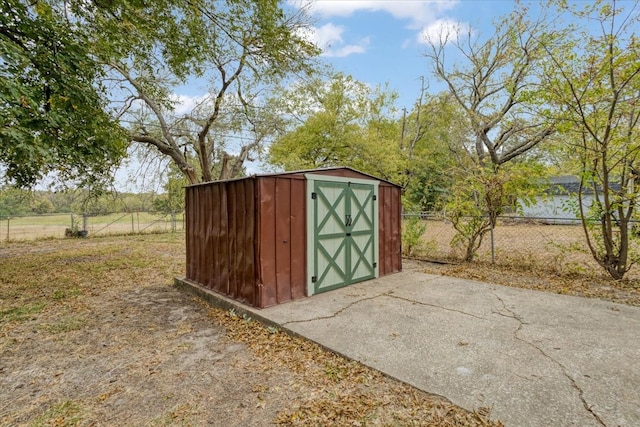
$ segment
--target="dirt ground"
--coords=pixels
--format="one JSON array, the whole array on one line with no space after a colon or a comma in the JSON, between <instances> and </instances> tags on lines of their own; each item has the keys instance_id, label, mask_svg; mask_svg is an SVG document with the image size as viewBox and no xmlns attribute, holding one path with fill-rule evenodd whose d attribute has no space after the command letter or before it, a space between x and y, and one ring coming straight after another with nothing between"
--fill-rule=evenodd
<instances>
[{"instance_id":1,"label":"dirt ground","mask_svg":"<svg viewBox=\"0 0 640 427\"><path fill-rule=\"evenodd\" d=\"M537 290L554 293L600 299L629 305L640 306L640 280L637 276L618 281L613 280L602 273L588 273L580 274L572 273L558 274L555 268L544 269L537 265L517 266L493 265L488 262L460 263L435 263L416 258L421 264L421 270L426 273L443 275L480 281L514 287Z\"/></svg>"},{"instance_id":2,"label":"dirt ground","mask_svg":"<svg viewBox=\"0 0 640 427\"><path fill-rule=\"evenodd\" d=\"M425 393L323 350L315 345L228 312L213 310L172 286L172 278L184 273L184 234L109 237L80 240L50 240L0 245L0 426L47 426L182 425L186 426L361 425L483 426L501 424L488 421L489 410L483 407L472 413L455 406L442 398Z\"/></svg>"}]
</instances>

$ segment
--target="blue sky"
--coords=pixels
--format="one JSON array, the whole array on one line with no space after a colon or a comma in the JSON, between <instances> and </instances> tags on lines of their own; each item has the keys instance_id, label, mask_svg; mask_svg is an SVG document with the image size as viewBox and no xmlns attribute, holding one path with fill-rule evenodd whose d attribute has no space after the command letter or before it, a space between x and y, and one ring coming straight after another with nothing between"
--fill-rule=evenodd
<instances>
[{"instance_id":1,"label":"blue sky","mask_svg":"<svg viewBox=\"0 0 640 427\"><path fill-rule=\"evenodd\" d=\"M430 64L422 54L426 49L425 34L437 35L441 30L456 26L465 31L470 28L475 34L489 36L493 32L492 23L495 19L510 12L515 4L512 0L445 0L433 1L399 0L288 0L285 6L293 8L303 6L308 7L313 26L304 35L322 49L321 59L338 71L352 75L355 79L373 86L388 84L390 89L396 91L399 97L396 107L410 109L419 95L421 83L419 77L424 76L431 92L437 92L445 88L430 75ZM177 113L188 113L207 92L206 84L190 84L177 89ZM538 2L523 2L534 6Z\"/></svg>"},{"instance_id":2,"label":"blue sky","mask_svg":"<svg viewBox=\"0 0 640 427\"><path fill-rule=\"evenodd\" d=\"M309 5L314 24L307 35L312 40L323 50L322 57L333 66L335 70L350 74L357 80L375 85L388 83L390 88L399 94L398 108L411 108L420 92L420 76L424 76L432 93L444 88L431 74L430 64L422 54L426 49L425 36L436 35L444 29L455 27L488 36L492 33L492 24L495 19L510 12L515 2L508 0L483 1L479 0L460 0L422 1L400 0L392 1L368 0L343 1L339 0L319 0Z\"/></svg>"}]
</instances>

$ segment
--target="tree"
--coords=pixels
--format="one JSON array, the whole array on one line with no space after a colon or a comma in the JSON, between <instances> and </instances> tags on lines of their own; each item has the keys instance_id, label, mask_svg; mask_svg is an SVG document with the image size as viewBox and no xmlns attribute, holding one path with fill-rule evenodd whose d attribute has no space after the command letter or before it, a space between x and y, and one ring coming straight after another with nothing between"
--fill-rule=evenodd
<instances>
[{"instance_id":1,"label":"tree","mask_svg":"<svg viewBox=\"0 0 640 427\"><path fill-rule=\"evenodd\" d=\"M463 113L472 137L471 141L459 141L455 149L460 160L458 169L465 178L473 177L472 182L482 184L472 191L466 186L456 185L448 206L448 211L452 213L453 224L466 246L466 260L471 261L485 234L493 228L505 205L513 195L508 193L510 177L504 167L534 148L554 132L553 124L543 118L536 110L543 100L540 95L539 74L545 51L540 40L551 37L546 31L547 18L544 14L534 21L527 19L527 9L518 4L516 9L495 24L495 33L484 41L474 32L443 31L438 39L428 39L428 48L424 55L432 63L434 75L446 84L451 95ZM451 47L462 63L452 66L446 54Z\"/></svg>"},{"instance_id":2,"label":"tree","mask_svg":"<svg viewBox=\"0 0 640 427\"><path fill-rule=\"evenodd\" d=\"M288 118L283 131L270 147L269 160L271 164L283 169L290 170L340 166L348 166L393 181L397 180L402 169L400 153L398 146L399 132L398 124L393 118L395 94L379 87L373 89L347 75L336 73L327 81L317 78L313 79L306 84L300 84L279 95L281 114Z\"/></svg>"},{"instance_id":3,"label":"tree","mask_svg":"<svg viewBox=\"0 0 640 427\"><path fill-rule=\"evenodd\" d=\"M401 119L402 134L400 144L400 150L406 166L402 180L405 190L403 201L405 208L411 211L432 211L442 209L447 197L452 193L455 182L450 172L460 160L455 157L456 153L455 148L460 145L460 141L468 140L468 128L459 107L447 91L433 95L426 93L424 85L412 111Z\"/></svg>"},{"instance_id":4,"label":"tree","mask_svg":"<svg viewBox=\"0 0 640 427\"><path fill-rule=\"evenodd\" d=\"M107 179L113 166L124 156L128 141L121 127L107 112L103 89L98 82L102 70L92 51L86 31L65 14L67 2L47 1L30 2L17 0L1 0L0 27L0 168L7 179L22 187L30 187L49 172L55 172L59 180L77 180L86 183Z\"/></svg>"},{"instance_id":5,"label":"tree","mask_svg":"<svg viewBox=\"0 0 640 427\"><path fill-rule=\"evenodd\" d=\"M405 189L404 206L411 211L436 209L449 191L452 178L446 173L451 163L451 146L465 134L464 120L460 120L458 108L447 93L429 95L424 86L413 110L398 117L395 108L396 95L383 87L372 88L344 74L336 73L329 80L315 79L305 84L296 85L279 95L281 115L287 117L285 129L278 139L270 146L269 161L276 167L289 170L316 168L346 165L399 184Z\"/></svg>"},{"instance_id":6,"label":"tree","mask_svg":"<svg viewBox=\"0 0 640 427\"><path fill-rule=\"evenodd\" d=\"M167 178L163 188L165 192L154 199L153 204L155 210L165 213L174 213L184 211L185 207L185 202L184 187L189 184L188 180L186 178L174 164L171 164L167 173Z\"/></svg>"},{"instance_id":7,"label":"tree","mask_svg":"<svg viewBox=\"0 0 640 427\"><path fill-rule=\"evenodd\" d=\"M23 215L29 212L32 197L31 193L22 189L11 186L0 186L0 217L3 217L19 215Z\"/></svg>"},{"instance_id":8,"label":"tree","mask_svg":"<svg viewBox=\"0 0 640 427\"><path fill-rule=\"evenodd\" d=\"M574 31L575 37L567 38L563 44L544 44L550 61L546 72L549 101L557 108L550 112L558 118L558 129L565 142L564 151L568 157L577 158L580 169L580 183L578 207L589 250L596 261L613 279L621 279L640 256L631 244L631 223L638 202L640 167L640 43L635 33L640 19L637 2L622 4L627 10L615 1L597 1L581 10L567 8L562 2L558 2L559 7L588 24ZM585 206L583 199L587 188L591 189L594 198L591 206Z\"/></svg>"},{"instance_id":9,"label":"tree","mask_svg":"<svg viewBox=\"0 0 640 427\"><path fill-rule=\"evenodd\" d=\"M273 131L274 119L261 101L270 85L292 73L305 73L310 70L309 61L319 50L302 39L298 30L306 24L304 8L288 15L278 0L160 0L151 2L139 0L86 1L82 0L1 0L4 12L0 16L0 133L0 166L5 167L7 177L22 185L31 185L49 171L56 171L60 178L104 177L123 155L130 140L150 146L177 165L191 183L239 174L246 159L260 153L261 145ZM199 79L210 84L210 94L192 114L175 114L175 87ZM242 143L229 148L230 133Z\"/></svg>"},{"instance_id":10,"label":"tree","mask_svg":"<svg viewBox=\"0 0 640 427\"><path fill-rule=\"evenodd\" d=\"M122 89L116 95L126 95L112 101L121 104L119 115L130 123L129 134L133 141L150 147L173 162L191 183L236 177L242 173L244 162L260 154L264 143L274 134L278 121L265 101L271 87L292 73L305 74L311 72L310 60L319 50L297 35L306 24L304 9L287 15L277 0L228 0L224 2L213 0L175 1L163 6L150 2L145 7L131 10L123 5L110 16L94 16L98 28L122 31L126 28L126 17L132 13L150 15L157 28L149 29L142 25L132 27L129 38L135 42L126 55L103 58L111 71L112 83ZM173 88L193 78L205 79L209 86L209 92L189 114L177 114ZM122 25L113 25L114 20L122 21Z\"/></svg>"}]
</instances>

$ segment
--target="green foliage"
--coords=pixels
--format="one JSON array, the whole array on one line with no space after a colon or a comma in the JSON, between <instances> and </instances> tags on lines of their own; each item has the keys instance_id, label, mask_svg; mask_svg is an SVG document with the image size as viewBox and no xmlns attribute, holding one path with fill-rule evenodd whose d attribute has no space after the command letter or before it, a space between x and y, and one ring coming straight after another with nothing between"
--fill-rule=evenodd
<instances>
[{"instance_id":1,"label":"green foliage","mask_svg":"<svg viewBox=\"0 0 640 427\"><path fill-rule=\"evenodd\" d=\"M84 186L104 183L125 152L130 140L153 146L163 155L169 157L192 182L214 179L213 169L218 166L223 179L240 174L245 159L259 154L264 141L273 131L273 118L256 108L267 87L291 73L303 74L312 70L309 59L318 53L317 48L303 39L297 31L306 25L302 12L295 16L285 14L278 0L181 0L88 2L81 0L1 0L3 13L0 18L0 167L8 180L22 187L31 187L46 174L53 172L59 181L77 181ZM210 100L187 118L174 115L176 100L173 94L175 88L193 78L202 78L211 83ZM233 147L225 146L226 136L233 133L252 134L251 142ZM126 132L118 123L121 119L127 126Z\"/></svg>"},{"instance_id":2,"label":"green foliage","mask_svg":"<svg viewBox=\"0 0 640 427\"><path fill-rule=\"evenodd\" d=\"M22 187L31 187L47 173L55 172L59 180L72 180L84 183L107 180L112 168L125 154L127 142L123 131L108 113L99 80L101 68L92 51L89 35L81 27L65 16L65 3L54 1L29 2L17 0L2 0L2 10L12 12L0 14L0 163L7 179Z\"/></svg>"},{"instance_id":3,"label":"green foliage","mask_svg":"<svg viewBox=\"0 0 640 427\"><path fill-rule=\"evenodd\" d=\"M419 250L423 243L423 237L427 227L425 221L418 217L411 217L403 221L402 228L402 247L404 255L414 255L415 250Z\"/></svg>"},{"instance_id":4,"label":"green foliage","mask_svg":"<svg viewBox=\"0 0 640 427\"><path fill-rule=\"evenodd\" d=\"M4 217L24 214L30 212L31 198L31 193L27 191L21 190L14 187L4 186L6 187L0 187L0 217Z\"/></svg>"},{"instance_id":5,"label":"green foliage","mask_svg":"<svg viewBox=\"0 0 640 427\"><path fill-rule=\"evenodd\" d=\"M549 104L555 108L550 113L556 116L558 130L565 141L557 148L577 166L581 187L577 205L591 254L604 270L615 279L621 279L635 262L640 261L640 254L631 242L630 222L634 215L640 193L638 182L640 166L640 108L637 101L640 90L640 43L635 33L640 17L636 2L627 10L628 3L614 3L599 1L589 5L570 6L558 1L558 8L573 17L579 17L584 25L578 27L562 43L546 44L548 59L544 82ZM585 192L593 200L591 206L583 206ZM588 52L583 49L585 39L589 44Z\"/></svg>"},{"instance_id":6,"label":"green foliage","mask_svg":"<svg viewBox=\"0 0 640 427\"><path fill-rule=\"evenodd\" d=\"M446 217L451 220L457 232L452 241L452 246L462 245L464 252L464 259L468 262L472 261L483 240L485 234L495 227L497 219L505 210L517 210L519 205L532 203L539 190L537 183L541 181L544 172L543 168L535 163L525 162L513 162L497 170L490 168L472 167L465 169L463 173L454 171L457 180L452 192L449 196L445 207Z\"/></svg>"},{"instance_id":7,"label":"green foliage","mask_svg":"<svg viewBox=\"0 0 640 427\"><path fill-rule=\"evenodd\" d=\"M128 91L115 94L121 96L135 95L127 99L114 97L113 102L123 106L120 112L131 124L129 131L132 140L150 147L173 162L191 183L239 177L242 173L244 162L262 154L264 144L275 132L279 119L264 101L273 86L293 73L303 76L312 72L311 58L318 53L317 48L301 37L299 30L308 24L303 12L288 14L278 0L189 0L146 2L144 6L121 4L113 14L102 14L88 22L98 22L99 28L112 33L128 33L132 43L124 54L103 58L114 76ZM174 88L193 78L200 78L208 84L208 95L193 110L183 114L176 114ZM133 97L142 100L144 109L130 108Z\"/></svg>"},{"instance_id":8,"label":"green foliage","mask_svg":"<svg viewBox=\"0 0 640 427\"><path fill-rule=\"evenodd\" d=\"M173 213L185 211L185 200L184 187L189 184L187 179L179 170L175 165L170 165L167 180L164 186L165 193L160 195L154 199L153 204L154 210L165 213Z\"/></svg>"},{"instance_id":9,"label":"green foliage","mask_svg":"<svg viewBox=\"0 0 640 427\"><path fill-rule=\"evenodd\" d=\"M455 183L450 171L456 165L456 153L454 149L469 139L469 128L459 107L447 92L434 95L425 95L426 99L420 100L410 114L402 119L402 134L400 146L405 169L403 174L398 181L406 188L402 201L408 212L441 210Z\"/></svg>"},{"instance_id":10,"label":"green foliage","mask_svg":"<svg viewBox=\"0 0 640 427\"><path fill-rule=\"evenodd\" d=\"M484 235L494 227L497 218L507 206L513 205L535 176L526 176L520 181L515 164L522 162L540 144L554 134L554 120L544 113L547 99L539 88L540 78L545 51L542 42L563 36L561 31L554 33L548 31L548 17L544 8L535 20L531 20L526 7L517 2L513 12L500 18L494 25L495 32L489 39L470 32L466 34L445 33L438 38L427 40L429 46L425 55L434 65L434 75L446 83L450 93L450 100L458 105L461 119L468 130L448 145L454 160L449 173L457 178L446 204L446 213L452 220L458 234L452 243L465 245L465 260L471 261L482 242ZM456 64L449 63L450 56L447 52L452 48L460 54L461 62Z\"/></svg>"},{"instance_id":11,"label":"green foliage","mask_svg":"<svg viewBox=\"0 0 640 427\"><path fill-rule=\"evenodd\" d=\"M468 262L472 261L482 242L484 236L492 227L491 219L487 214L490 203L500 204L504 201L501 196L501 184L500 177L485 169L480 168L460 178L447 200L445 207L446 217L451 220L456 233L451 242L452 247L462 246L465 252L464 259Z\"/></svg>"},{"instance_id":12,"label":"green foliage","mask_svg":"<svg viewBox=\"0 0 640 427\"><path fill-rule=\"evenodd\" d=\"M81 189L56 192L34 191L21 189L9 186L0 187L0 217L58 213L75 213L104 214L114 212L124 212L162 210L160 206L166 206L166 201L157 203L157 199L165 200L166 196L149 193L142 193L138 194L130 193L103 192L97 193ZM172 187L174 208L173 212L179 212L183 210L182 182L178 184L166 184Z\"/></svg>"},{"instance_id":13,"label":"green foliage","mask_svg":"<svg viewBox=\"0 0 640 427\"><path fill-rule=\"evenodd\" d=\"M399 132L398 124L391 118L393 111L396 94L379 87L373 89L349 76L338 73L332 76L331 80L325 81L319 78L280 94L280 108L285 116L290 117L285 132L270 146L269 159L271 164L285 170L308 169L337 166L348 166L395 182L402 169L403 163L398 146Z\"/></svg>"}]
</instances>

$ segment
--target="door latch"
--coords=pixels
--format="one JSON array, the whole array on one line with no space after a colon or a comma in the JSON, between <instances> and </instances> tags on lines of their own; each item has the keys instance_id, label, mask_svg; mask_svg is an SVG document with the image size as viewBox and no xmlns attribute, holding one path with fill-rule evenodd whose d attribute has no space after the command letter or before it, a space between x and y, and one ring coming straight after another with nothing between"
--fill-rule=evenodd
<instances>
[{"instance_id":1,"label":"door latch","mask_svg":"<svg viewBox=\"0 0 640 427\"><path fill-rule=\"evenodd\" d=\"M352 225L352 219L351 215L347 214L349 215L346 215L346 219L345 226L347 227Z\"/></svg>"}]
</instances>

